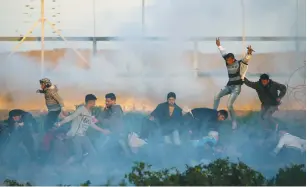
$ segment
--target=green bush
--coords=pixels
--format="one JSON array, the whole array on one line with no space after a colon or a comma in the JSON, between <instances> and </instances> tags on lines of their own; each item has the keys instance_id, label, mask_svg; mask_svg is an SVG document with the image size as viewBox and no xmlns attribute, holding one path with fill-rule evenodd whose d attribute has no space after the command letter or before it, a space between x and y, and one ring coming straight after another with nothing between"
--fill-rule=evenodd
<instances>
[{"instance_id":1,"label":"green bush","mask_svg":"<svg viewBox=\"0 0 307 187\"><path fill-rule=\"evenodd\" d=\"M200 164L192 167L186 166L186 170L182 172L174 168L158 170L156 171L152 170L152 166L144 163L136 163L131 172L125 175L124 180L118 185L123 186L129 184L137 186L211 186L261 186L265 185L276 186L306 186L306 173L304 165L294 165L280 169L276 175L276 176L271 179L267 179L260 173L254 170L242 162L234 163L231 162L227 159L219 159L207 165ZM14 180L5 180L3 184L9 186L31 186L31 183L20 183ZM79 186L91 186L91 181L87 181ZM103 186L110 186L111 182L109 181Z\"/></svg>"}]
</instances>

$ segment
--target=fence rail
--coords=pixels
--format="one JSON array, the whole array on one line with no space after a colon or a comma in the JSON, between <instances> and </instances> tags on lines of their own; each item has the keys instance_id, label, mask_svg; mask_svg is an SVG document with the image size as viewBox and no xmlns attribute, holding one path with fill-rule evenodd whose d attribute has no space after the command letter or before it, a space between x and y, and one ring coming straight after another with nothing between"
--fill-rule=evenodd
<instances>
[{"instance_id":1,"label":"fence rail","mask_svg":"<svg viewBox=\"0 0 307 187\"><path fill-rule=\"evenodd\" d=\"M112 36L109 36L105 37L65 37L67 40L72 41L90 41L94 42L101 41L138 41L142 40L155 41L168 41L177 39L181 41L201 42L202 41L215 41L216 37L187 37L179 38L157 37L152 36L146 37L122 37ZM244 41L257 41L306 41L306 37L288 37L286 36L274 37L254 36L242 38L241 36L235 36L231 37L225 36L226 37L221 37L219 38L223 41ZM16 42L20 41L23 37L0 37L0 41L4 42L7 41L12 42ZM44 40L47 41L62 41L61 37L45 37ZM41 37L28 37L24 40L27 41L41 41Z\"/></svg>"}]
</instances>

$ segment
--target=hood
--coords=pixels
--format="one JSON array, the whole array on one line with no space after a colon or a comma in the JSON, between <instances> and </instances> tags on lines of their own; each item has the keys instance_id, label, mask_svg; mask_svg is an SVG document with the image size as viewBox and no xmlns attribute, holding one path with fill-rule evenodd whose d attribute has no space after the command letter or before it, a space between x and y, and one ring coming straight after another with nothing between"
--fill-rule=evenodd
<instances>
[{"instance_id":1,"label":"hood","mask_svg":"<svg viewBox=\"0 0 307 187\"><path fill-rule=\"evenodd\" d=\"M51 90L58 91L58 89L56 85L52 85L48 88L45 89L47 90Z\"/></svg>"}]
</instances>

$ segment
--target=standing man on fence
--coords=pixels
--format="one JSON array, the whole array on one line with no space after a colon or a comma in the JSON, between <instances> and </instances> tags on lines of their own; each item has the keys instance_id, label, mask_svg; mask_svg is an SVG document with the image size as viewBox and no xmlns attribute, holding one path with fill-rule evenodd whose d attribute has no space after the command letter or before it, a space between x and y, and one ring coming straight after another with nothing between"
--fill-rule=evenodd
<instances>
[{"instance_id":1,"label":"standing man on fence","mask_svg":"<svg viewBox=\"0 0 307 187\"><path fill-rule=\"evenodd\" d=\"M239 60L236 59L233 53L227 53L220 43L220 39L218 37L216 40L216 44L222 56L226 63L225 63L228 73L229 80L228 81L227 85L215 96L214 103L214 109L217 109L219 105L220 101L221 98L227 95L231 95L229 97L227 106L232 120L232 128L233 130L237 128L237 125L235 112L233 106L234 103L241 91L241 86L243 82L248 65L248 61L252 58L251 57L253 50L250 45L247 48L247 53L243 59Z\"/></svg>"}]
</instances>

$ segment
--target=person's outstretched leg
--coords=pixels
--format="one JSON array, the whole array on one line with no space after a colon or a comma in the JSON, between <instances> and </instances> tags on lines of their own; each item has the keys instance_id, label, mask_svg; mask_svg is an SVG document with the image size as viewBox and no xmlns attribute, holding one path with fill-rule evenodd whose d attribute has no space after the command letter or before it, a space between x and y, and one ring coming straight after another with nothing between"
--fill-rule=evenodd
<instances>
[{"instance_id":1,"label":"person's outstretched leg","mask_svg":"<svg viewBox=\"0 0 307 187\"><path fill-rule=\"evenodd\" d=\"M219 106L220 100L221 98L229 94L230 94L231 91L229 86L224 87L226 88L221 89L221 91L215 96L214 100L214 104L213 108L217 110Z\"/></svg>"},{"instance_id":2,"label":"person's outstretched leg","mask_svg":"<svg viewBox=\"0 0 307 187\"><path fill-rule=\"evenodd\" d=\"M233 130L237 128L236 114L235 113L233 105L241 91L241 86L237 85L239 86L235 85L237 86L232 86L232 89L229 97L227 106L232 120L232 128Z\"/></svg>"}]
</instances>

